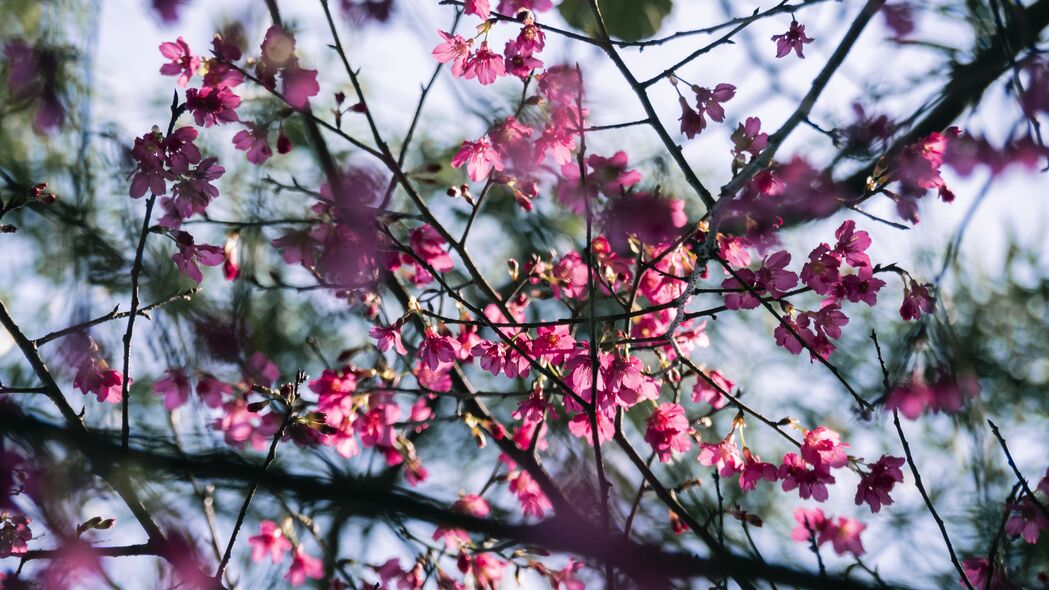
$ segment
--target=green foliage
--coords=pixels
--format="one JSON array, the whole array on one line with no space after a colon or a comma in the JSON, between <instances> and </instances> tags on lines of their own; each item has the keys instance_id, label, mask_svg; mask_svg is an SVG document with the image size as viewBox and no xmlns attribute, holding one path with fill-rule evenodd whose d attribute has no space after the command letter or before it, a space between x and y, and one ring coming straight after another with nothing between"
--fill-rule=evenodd
<instances>
[{"instance_id":1,"label":"green foliage","mask_svg":"<svg viewBox=\"0 0 1049 590\"><path fill-rule=\"evenodd\" d=\"M664 18L669 15L673 7L673 0L598 0L602 16L609 33L612 37L627 41L636 41L653 36L659 29ZM559 12L568 23L592 36L598 36L597 22L594 17L588 0L566 0L559 5Z\"/></svg>"}]
</instances>

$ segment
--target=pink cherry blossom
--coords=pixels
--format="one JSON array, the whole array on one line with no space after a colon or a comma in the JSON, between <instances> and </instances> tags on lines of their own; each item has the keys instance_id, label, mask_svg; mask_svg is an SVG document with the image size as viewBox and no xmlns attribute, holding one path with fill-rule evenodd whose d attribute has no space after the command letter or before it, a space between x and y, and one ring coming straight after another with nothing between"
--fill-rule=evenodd
<instances>
[{"instance_id":1,"label":"pink cherry blossom","mask_svg":"<svg viewBox=\"0 0 1049 590\"><path fill-rule=\"evenodd\" d=\"M268 127L251 124L246 124L247 128L236 133L232 140L236 149L247 152L247 160L252 163L257 165L261 165L272 156L272 150L268 143L268 136L269 132Z\"/></svg>"},{"instance_id":2,"label":"pink cherry blossom","mask_svg":"<svg viewBox=\"0 0 1049 590\"><path fill-rule=\"evenodd\" d=\"M688 139L692 139L703 131L706 125L705 119L702 114L693 109L685 97L679 97L679 103L683 112L679 118L680 124L680 130Z\"/></svg>"},{"instance_id":3,"label":"pink cherry blossom","mask_svg":"<svg viewBox=\"0 0 1049 590\"><path fill-rule=\"evenodd\" d=\"M488 19L491 11L489 0L465 0L464 5L464 14L471 15L476 15L482 19Z\"/></svg>"},{"instance_id":4,"label":"pink cherry blossom","mask_svg":"<svg viewBox=\"0 0 1049 590\"><path fill-rule=\"evenodd\" d=\"M920 318L923 313L928 314L933 314L935 307L935 297L933 293L934 286L930 284L922 284L910 278L908 284L905 288L903 302L900 308L900 315L905 320L916 320Z\"/></svg>"},{"instance_id":5,"label":"pink cherry blossom","mask_svg":"<svg viewBox=\"0 0 1049 590\"><path fill-rule=\"evenodd\" d=\"M801 449L801 455L804 460L817 467L825 467L828 472L832 468L839 468L845 466L848 461L848 457L844 449L850 445L840 442L840 434L823 426L807 431Z\"/></svg>"},{"instance_id":6,"label":"pink cherry blossom","mask_svg":"<svg viewBox=\"0 0 1049 590\"><path fill-rule=\"evenodd\" d=\"M1043 513L1044 502L1041 507L1030 497L1026 497L1018 503L1010 504L1009 509L1013 512L1005 526L1006 533L1012 536L1021 535L1026 542L1033 545L1038 542L1041 530L1049 528L1049 518Z\"/></svg>"},{"instance_id":7,"label":"pink cherry blossom","mask_svg":"<svg viewBox=\"0 0 1049 590\"><path fill-rule=\"evenodd\" d=\"M761 461L760 458L752 454L748 448L744 447L743 451L744 465L739 480L739 484L742 491L750 491L755 489L756 485L759 480L774 482L778 480L778 470L776 466L770 463Z\"/></svg>"},{"instance_id":8,"label":"pink cherry blossom","mask_svg":"<svg viewBox=\"0 0 1049 590\"><path fill-rule=\"evenodd\" d=\"M603 157L596 154L591 154L586 161L592 172L588 175L588 182L595 182L607 196L612 196L620 194L627 188L638 184L641 180L641 174L635 170L628 170L628 154L624 151L620 150L608 158Z\"/></svg>"},{"instance_id":9,"label":"pink cherry blossom","mask_svg":"<svg viewBox=\"0 0 1049 590\"><path fill-rule=\"evenodd\" d=\"M392 346L397 353L403 355L407 355L407 350L404 345L401 336L401 327L398 322L390 326L374 326L369 331L369 336L377 339L377 347L382 351L387 351Z\"/></svg>"},{"instance_id":10,"label":"pink cherry blossom","mask_svg":"<svg viewBox=\"0 0 1049 590\"><path fill-rule=\"evenodd\" d=\"M872 264L869 257L865 252L870 246L872 242L868 232L861 230L857 231L855 221L846 219L835 232L835 236L838 240L833 250L834 254L855 268L868 267Z\"/></svg>"},{"instance_id":11,"label":"pink cherry blossom","mask_svg":"<svg viewBox=\"0 0 1049 590\"><path fill-rule=\"evenodd\" d=\"M861 472L861 480L857 489L855 500L856 505L868 504L873 513L878 513L882 505L893 505L893 500L889 494L896 483L902 483L904 478L903 474L900 468L905 462L903 458L884 455L880 459L870 466L870 472Z\"/></svg>"},{"instance_id":12,"label":"pink cherry blossom","mask_svg":"<svg viewBox=\"0 0 1049 590\"><path fill-rule=\"evenodd\" d=\"M275 563L280 563L288 551L292 549L292 543L284 534L282 529L275 522L268 520L263 520L260 524L259 534L249 538L248 541L252 549L252 561L257 562L264 561L267 556Z\"/></svg>"},{"instance_id":13,"label":"pink cherry blossom","mask_svg":"<svg viewBox=\"0 0 1049 590\"><path fill-rule=\"evenodd\" d=\"M461 346L457 340L449 336L438 335L432 328L426 328L423 340L419 347L418 353L424 365L435 371L443 363L452 363L457 360Z\"/></svg>"},{"instance_id":14,"label":"pink cherry blossom","mask_svg":"<svg viewBox=\"0 0 1049 590\"><path fill-rule=\"evenodd\" d=\"M603 216L609 240L615 245L620 246L626 242L626 236L633 235L645 244L658 244L671 242L688 221L684 208L685 202L679 199L669 199L655 193L643 192L630 192L610 199Z\"/></svg>"},{"instance_id":15,"label":"pink cherry blossom","mask_svg":"<svg viewBox=\"0 0 1049 590\"><path fill-rule=\"evenodd\" d=\"M212 408L217 408L221 407L225 398L233 394L233 390L232 386L215 378L211 375L205 374L197 381L196 392L207 407Z\"/></svg>"},{"instance_id":16,"label":"pink cherry blossom","mask_svg":"<svg viewBox=\"0 0 1049 590\"><path fill-rule=\"evenodd\" d=\"M744 466L743 456L733 440L731 432L727 437L717 443L700 443L700 451L698 457L700 464L716 468L722 477L728 477L743 470Z\"/></svg>"},{"instance_id":17,"label":"pink cherry blossom","mask_svg":"<svg viewBox=\"0 0 1049 590\"><path fill-rule=\"evenodd\" d=\"M82 365L75 376L73 384L85 394L94 393L99 402L119 403L122 399L123 374L110 368L102 361L97 362L90 360Z\"/></svg>"},{"instance_id":18,"label":"pink cherry blossom","mask_svg":"<svg viewBox=\"0 0 1049 590\"><path fill-rule=\"evenodd\" d=\"M190 79L202 63L201 58L192 54L188 45L180 35L175 42L164 42L160 44L159 49L162 55L172 61L161 66L160 71L161 75L178 76L177 83L181 88L186 88Z\"/></svg>"},{"instance_id":19,"label":"pink cherry blossom","mask_svg":"<svg viewBox=\"0 0 1049 590\"><path fill-rule=\"evenodd\" d=\"M728 404L729 400L723 395L722 391L729 392L734 388L734 383L726 378L720 371L712 370L706 373L706 375L709 381L701 376L697 379L692 391L692 401L699 403L705 402L709 404L712 408L716 410L721 408Z\"/></svg>"},{"instance_id":20,"label":"pink cherry blossom","mask_svg":"<svg viewBox=\"0 0 1049 590\"><path fill-rule=\"evenodd\" d=\"M551 10L554 5L552 0L500 0L499 8L499 12L503 14L512 15L516 14L519 10L528 9L537 12L541 12Z\"/></svg>"},{"instance_id":21,"label":"pink cherry blossom","mask_svg":"<svg viewBox=\"0 0 1049 590\"><path fill-rule=\"evenodd\" d=\"M779 469L779 477L782 482L782 490L787 491L798 489L800 497L804 499L812 498L819 502L827 501L828 495L827 484L833 484L836 480L827 469L810 465L795 453L788 453L784 455L783 462Z\"/></svg>"},{"instance_id":22,"label":"pink cherry blossom","mask_svg":"<svg viewBox=\"0 0 1049 590\"><path fill-rule=\"evenodd\" d=\"M861 301L873 307L877 301L877 292L886 285L885 281L874 276L870 266L861 266L856 273L843 276L840 282L833 287L829 293L828 302L838 301L845 299L855 303Z\"/></svg>"},{"instance_id":23,"label":"pink cherry blossom","mask_svg":"<svg viewBox=\"0 0 1049 590\"><path fill-rule=\"evenodd\" d=\"M685 415L685 410L681 405L672 403L662 403L648 419L644 438L655 450L661 462L669 462L672 452L686 452L692 447L692 442L689 432L689 422Z\"/></svg>"},{"instance_id":24,"label":"pink cherry blossom","mask_svg":"<svg viewBox=\"0 0 1049 590\"><path fill-rule=\"evenodd\" d=\"M227 87L218 87L205 86L199 89L191 88L186 91L186 107L193 115L198 126L209 127L213 125L238 121L239 119L235 109L240 105L242 99Z\"/></svg>"},{"instance_id":25,"label":"pink cherry blossom","mask_svg":"<svg viewBox=\"0 0 1049 590\"><path fill-rule=\"evenodd\" d=\"M840 258L833 253L828 244L822 243L810 252L808 262L804 265L800 276L802 281L815 292L822 295L827 294L840 280L839 268L841 264Z\"/></svg>"},{"instance_id":26,"label":"pink cherry blossom","mask_svg":"<svg viewBox=\"0 0 1049 590\"><path fill-rule=\"evenodd\" d=\"M791 260L791 255L785 251L779 251L767 257L763 262L762 266L755 274L755 286L761 291L765 291L771 296L777 298L782 296L789 290L795 287L798 282L798 275L793 272L784 270Z\"/></svg>"},{"instance_id":27,"label":"pink cherry blossom","mask_svg":"<svg viewBox=\"0 0 1049 590\"><path fill-rule=\"evenodd\" d=\"M294 108L302 109L306 107L309 99L319 93L320 87L317 81L318 71L301 68L295 63L284 69L282 74L283 94L285 101Z\"/></svg>"},{"instance_id":28,"label":"pink cherry blossom","mask_svg":"<svg viewBox=\"0 0 1049 590\"><path fill-rule=\"evenodd\" d=\"M480 181L487 177L493 168L497 171L502 171L504 166L498 151L494 147L486 135L475 141L465 141L451 161L452 167L459 168L465 164L469 175L470 179L476 182Z\"/></svg>"},{"instance_id":29,"label":"pink cherry blossom","mask_svg":"<svg viewBox=\"0 0 1049 590\"><path fill-rule=\"evenodd\" d=\"M32 522L29 517L22 515L13 515L5 511L0 511L0 559L12 556L21 556L26 554L28 550L27 543L32 540L33 535L28 525Z\"/></svg>"},{"instance_id":30,"label":"pink cherry blossom","mask_svg":"<svg viewBox=\"0 0 1049 590\"><path fill-rule=\"evenodd\" d=\"M520 31L516 39L519 50L528 54L538 53L542 51L545 46L545 34L540 27L533 22L527 22Z\"/></svg>"},{"instance_id":31,"label":"pink cherry blossom","mask_svg":"<svg viewBox=\"0 0 1049 590\"><path fill-rule=\"evenodd\" d=\"M191 235L185 232L176 232L175 238L178 245L178 252L171 257L180 273L198 283L204 279L198 265L215 266L221 265L225 260L225 254L221 247L210 245L196 245Z\"/></svg>"},{"instance_id":32,"label":"pink cherry blossom","mask_svg":"<svg viewBox=\"0 0 1049 590\"><path fill-rule=\"evenodd\" d=\"M761 151L767 147L768 139L768 134L761 131L761 122L759 118L755 117L747 117L745 121L739 124L737 130L732 134L731 139L734 145L733 151L740 156L744 153L749 153L755 157L759 155Z\"/></svg>"},{"instance_id":33,"label":"pink cherry blossom","mask_svg":"<svg viewBox=\"0 0 1049 590\"><path fill-rule=\"evenodd\" d=\"M722 103L727 102L734 97L736 90L735 86L727 83L719 83L713 89L692 85L691 89L695 95L697 108L700 115L705 115L715 122L723 122L725 115L724 109Z\"/></svg>"},{"instance_id":34,"label":"pink cherry blossom","mask_svg":"<svg viewBox=\"0 0 1049 590\"><path fill-rule=\"evenodd\" d=\"M810 38L805 35L805 25L799 24L796 20L792 20L791 24L787 32L777 35L772 36L771 40L776 41L777 47L777 52L776 57L781 58L787 55L793 50L799 58L804 58L803 49L804 44L812 43L814 39Z\"/></svg>"},{"instance_id":35,"label":"pink cherry blossom","mask_svg":"<svg viewBox=\"0 0 1049 590\"><path fill-rule=\"evenodd\" d=\"M487 41L483 41L475 53L468 58L464 67L463 76L467 80L476 78L483 85L488 85L494 83L496 79L506 73L503 56L490 50Z\"/></svg>"},{"instance_id":36,"label":"pink cherry blossom","mask_svg":"<svg viewBox=\"0 0 1049 590\"><path fill-rule=\"evenodd\" d=\"M508 474L509 490L517 497L525 516L542 517L552 508L552 504L535 481L528 472L521 470L515 470Z\"/></svg>"},{"instance_id":37,"label":"pink cherry blossom","mask_svg":"<svg viewBox=\"0 0 1049 590\"><path fill-rule=\"evenodd\" d=\"M441 63L445 63L452 62L451 72L454 77L458 78L464 75L466 65L471 53L473 40L464 39L461 35L457 34L453 35L439 30L438 32L444 41L432 51L433 56Z\"/></svg>"},{"instance_id":38,"label":"pink cherry blossom","mask_svg":"<svg viewBox=\"0 0 1049 590\"><path fill-rule=\"evenodd\" d=\"M799 525L792 530L792 538L796 541L807 543L815 541L819 545L818 539L820 535L828 526L831 522L820 508L808 508L798 507L793 514L795 520Z\"/></svg>"},{"instance_id":39,"label":"pink cherry blossom","mask_svg":"<svg viewBox=\"0 0 1049 590\"><path fill-rule=\"evenodd\" d=\"M531 53L520 46L516 40L508 40L504 49L505 62L504 67L506 73L514 75L523 80L527 79L532 73L535 70L543 67L543 62L531 55Z\"/></svg>"},{"instance_id":40,"label":"pink cherry blossom","mask_svg":"<svg viewBox=\"0 0 1049 590\"><path fill-rule=\"evenodd\" d=\"M409 232L409 244L415 254L425 261L430 267L439 272L445 272L451 270L455 264L444 247L446 243L443 237L431 225L423 225Z\"/></svg>"},{"instance_id":41,"label":"pink cherry blossom","mask_svg":"<svg viewBox=\"0 0 1049 590\"><path fill-rule=\"evenodd\" d=\"M320 579L324 577L324 568L322 560L308 555L301 546L295 548L293 555L292 563L284 578L290 582L293 586L300 586L305 582L307 578Z\"/></svg>"},{"instance_id":42,"label":"pink cherry blossom","mask_svg":"<svg viewBox=\"0 0 1049 590\"><path fill-rule=\"evenodd\" d=\"M154 382L154 392L158 395L164 398L164 405L166 410L171 411L183 405L188 401L191 391L191 387L188 377L183 369L173 368L165 371L165 377L161 378Z\"/></svg>"}]
</instances>

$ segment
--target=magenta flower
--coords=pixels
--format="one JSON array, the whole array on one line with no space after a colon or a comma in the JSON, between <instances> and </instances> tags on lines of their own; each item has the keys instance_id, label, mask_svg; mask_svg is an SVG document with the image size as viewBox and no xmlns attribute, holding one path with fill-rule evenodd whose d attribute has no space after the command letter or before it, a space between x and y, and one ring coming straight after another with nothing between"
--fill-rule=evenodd
<instances>
[{"instance_id":1,"label":"magenta flower","mask_svg":"<svg viewBox=\"0 0 1049 590\"><path fill-rule=\"evenodd\" d=\"M172 187L172 198L170 204L181 219L186 219L197 213L203 213L212 200L219 195L219 190L210 182L221 177L225 171L223 167L216 164L217 160L215 157L209 157L200 162L195 169L185 175Z\"/></svg>"},{"instance_id":2,"label":"magenta flower","mask_svg":"<svg viewBox=\"0 0 1049 590\"><path fill-rule=\"evenodd\" d=\"M790 491L797 488L802 499L812 498L819 502L824 502L829 498L826 484L833 484L836 480L827 469L810 465L795 453L786 453L783 458L783 462L779 469L779 477L782 482L782 491Z\"/></svg>"},{"instance_id":3,"label":"magenta flower","mask_svg":"<svg viewBox=\"0 0 1049 590\"><path fill-rule=\"evenodd\" d=\"M162 42L159 47L160 53L171 61L161 66L160 71L161 75L178 76L177 83L181 88L186 88L190 79L202 63L201 58L192 54L188 45L180 35L175 42Z\"/></svg>"},{"instance_id":4,"label":"magenta flower","mask_svg":"<svg viewBox=\"0 0 1049 590\"><path fill-rule=\"evenodd\" d=\"M816 541L821 533L830 524L830 520L826 516L821 509L817 508L807 509L809 508L799 507L793 513L795 521L799 524L792 531L792 539L801 542L809 542Z\"/></svg>"},{"instance_id":5,"label":"magenta flower","mask_svg":"<svg viewBox=\"0 0 1049 590\"><path fill-rule=\"evenodd\" d=\"M787 55L793 50L799 58L804 58L803 51L803 45L815 41L805 35L805 25L799 24L796 20L792 20L791 24L787 32L777 35L772 36L771 40L776 41L777 47L777 52L776 57L781 58Z\"/></svg>"},{"instance_id":6,"label":"magenta flower","mask_svg":"<svg viewBox=\"0 0 1049 590\"><path fill-rule=\"evenodd\" d=\"M701 376L697 380L692 392L692 401L699 403L704 402L708 403L712 408L716 410L721 408L728 404L729 400L721 392L729 392L733 389L734 383L727 379L718 370L712 370L706 373L713 385Z\"/></svg>"},{"instance_id":7,"label":"magenta flower","mask_svg":"<svg viewBox=\"0 0 1049 590\"><path fill-rule=\"evenodd\" d=\"M459 168L465 164L470 179L477 182L487 177L493 168L498 172L504 169L503 163L498 151L494 148L487 136L483 136L476 141L465 141L451 161L452 167Z\"/></svg>"},{"instance_id":8,"label":"magenta flower","mask_svg":"<svg viewBox=\"0 0 1049 590\"><path fill-rule=\"evenodd\" d=\"M233 389L231 385L221 381L209 374L203 374L197 383L196 389L196 393L207 407L216 409L221 407L225 398L233 394Z\"/></svg>"},{"instance_id":9,"label":"magenta flower","mask_svg":"<svg viewBox=\"0 0 1049 590\"><path fill-rule=\"evenodd\" d=\"M443 363L454 363L458 358L460 347L459 341L451 337L438 335L432 328L426 328L423 340L419 347L418 352L423 364L432 370L436 370Z\"/></svg>"},{"instance_id":10,"label":"magenta flower","mask_svg":"<svg viewBox=\"0 0 1049 590\"><path fill-rule=\"evenodd\" d=\"M1026 542L1033 545L1037 543L1042 529L1049 529L1049 520L1031 497L1025 497L1021 502L1009 505L1009 508L1013 513L1006 523L1005 527L1006 533L1012 536L1022 535Z\"/></svg>"},{"instance_id":11,"label":"magenta flower","mask_svg":"<svg viewBox=\"0 0 1049 590\"><path fill-rule=\"evenodd\" d=\"M451 72L454 77L458 78L464 75L467 61L471 53L473 40L464 38L458 34L452 35L441 30L437 31L444 41L435 48L432 53L439 63L445 63L452 62Z\"/></svg>"},{"instance_id":12,"label":"magenta flower","mask_svg":"<svg viewBox=\"0 0 1049 590\"><path fill-rule=\"evenodd\" d=\"M129 193L132 198L140 198L145 195L147 191L159 196L167 192L166 181L175 179L175 175L165 169L165 152L163 148L163 138L158 131L151 131L136 139L130 154L137 164L131 180Z\"/></svg>"},{"instance_id":13,"label":"magenta flower","mask_svg":"<svg viewBox=\"0 0 1049 590\"><path fill-rule=\"evenodd\" d=\"M280 563L288 551L292 549L292 543L284 534L280 526L269 520L263 520L260 524L259 534L249 538L248 541L252 549L252 561L257 562L265 561L267 554L273 563Z\"/></svg>"},{"instance_id":14,"label":"magenta flower","mask_svg":"<svg viewBox=\"0 0 1049 590\"><path fill-rule=\"evenodd\" d=\"M801 449L801 455L804 460L816 467L824 467L827 472L833 468L839 468L845 466L848 461L848 457L844 449L849 444L840 442L840 434L823 426L807 431Z\"/></svg>"},{"instance_id":15,"label":"magenta flower","mask_svg":"<svg viewBox=\"0 0 1049 590\"><path fill-rule=\"evenodd\" d=\"M491 11L489 0L465 0L464 5L464 14L471 15L476 15L482 19L488 19Z\"/></svg>"},{"instance_id":16,"label":"magenta flower","mask_svg":"<svg viewBox=\"0 0 1049 590\"><path fill-rule=\"evenodd\" d=\"M293 586L300 586L305 582L307 578L320 579L324 577L324 568L322 560L306 554L301 545L295 548L293 555L292 563L284 578L290 582Z\"/></svg>"},{"instance_id":17,"label":"magenta flower","mask_svg":"<svg viewBox=\"0 0 1049 590\"><path fill-rule=\"evenodd\" d=\"M762 266L755 274L754 285L760 291L767 291L770 296L777 298L782 296L789 290L796 286L798 282L798 275L793 272L784 270L791 260L791 255L785 251L779 251L768 256L763 262Z\"/></svg>"},{"instance_id":18,"label":"magenta flower","mask_svg":"<svg viewBox=\"0 0 1049 590\"><path fill-rule=\"evenodd\" d=\"M527 22L520 31L516 39L518 47L521 51L531 55L542 51L545 46L545 33L533 22Z\"/></svg>"},{"instance_id":19,"label":"magenta flower","mask_svg":"<svg viewBox=\"0 0 1049 590\"><path fill-rule=\"evenodd\" d=\"M599 388L599 395L604 390L611 393L618 405L629 408L643 399L656 400L659 395L659 387L650 377L644 374L644 364L638 356L623 356L616 353L606 365L602 364L601 371L605 388Z\"/></svg>"},{"instance_id":20,"label":"magenta flower","mask_svg":"<svg viewBox=\"0 0 1049 590\"><path fill-rule=\"evenodd\" d=\"M201 154L194 142L199 135L195 128L187 126L175 130L163 140L162 146L166 161L171 173L178 175L186 174L189 170L189 165L201 162Z\"/></svg>"},{"instance_id":21,"label":"magenta flower","mask_svg":"<svg viewBox=\"0 0 1049 590\"><path fill-rule=\"evenodd\" d=\"M845 517L839 517L835 520L827 516L819 509L797 508L794 513L794 517L798 525L792 532L792 538L797 541L807 543L813 542L818 546L830 541L836 553L842 555L848 552L858 557L865 552L859 535L867 528L865 523Z\"/></svg>"},{"instance_id":22,"label":"magenta flower","mask_svg":"<svg viewBox=\"0 0 1049 590\"><path fill-rule=\"evenodd\" d=\"M617 247L624 246L627 236L632 235L645 244L654 245L671 242L688 222L683 200L666 198L656 193L646 192L633 192L615 196L609 200L603 215L609 240Z\"/></svg>"},{"instance_id":23,"label":"magenta flower","mask_svg":"<svg viewBox=\"0 0 1049 590\"><path fill-rule=\"evenodd\" d=\"M931 284L922 284L910 278L909 283L905 288L903 302L900 308L900 315L905 320L916 320L920 318L922 313L929 314L933 314L935 307L935 297L932 293L934 286Z\"/></svg>"},{"instance_id":24,"label":"magenta flower","mask_svg":"<svg viewBox=\"0 0 1049 590\"><path fill-rule=\"evenodd\" d=\"M247 152L247 160L252 163L257 165L261 165L272 156L272 150L268 143L268 127L246 123L246 129L240 131L234 135L232 141L236 149Z\"/></svg>"},{"instance_id":25,"label":"magenta flower","mask_svg":"<svg viewBox=\"0 0 1049 590\"><path fill-rule=\"evenodd\" d=\"M692 441L689 433L690 429L688 420L685 415L685 410L681 405L672 403L662 403L648 419L644 440L649 443L656 452L660 461L665 463L670 460L672 452L686 452L692 447Z\"/></svg>"},{"instance_id":26,"label":"magenta flower","mask_svg":"<svg viewBox=\"0 0 1049 590\"><path fill-rule=\"evenodd\" d=\"M845 220L834 233L837 241L832 253L855 268L871 266L870 258L866 253L872 242L868 232L855 229L856 225L853 220Z\"/></svg>"},{"instance_id":27,"label":"magenta flower","mask_svg":"<svg viewBox=\"0 0 1049 590\"><path fill-rule=\"evenodd\" d=\"M183 369L174 368L165 370L165 377L157 380L154 384L154 393L163 397L165 409L171 411L183 405L188 401L191 391L191 386L188 377Z\"/></svg>"},{"instance_id":28,"label":"magenta flower","mask_svg":"<svg viewBox=\"0 0 1049 590\"><path fill-rule=\"evenodd\" d=\"M734 97L736 89L733 85L725 83L719 83L714 89L710 89L703 87L692 85L691 90L695 93L697 109L699 113L708 117L713 121L718 122L723 122L725 115L724 109L721 104L730 100Z\"/></svg>"},{"instance_id":29,"label":"magenta flower","mask_svg":"<svg viewBox=\"0 0 1049 590\"><path fill-rule=\"evenodd\" d=\"M446 243L443 237L430 225L423 225L409 232L409 245L414 253L436 271L445 272L453 269L454 263L449 254L444 248Z\"/></svg>"},{"instance_id":30,"label":"magenta flower","mask_svg":"<svg viewBox=\"0 0 1049 590\"><path fill-rule=\"evenodd\" d=\"M89 360L80 367L72 383L85 394L94 393L99 402L118 403L122 400L122 393L123 377L122 373L109 369L104 361Z\"/></svg>"},{"instance_id":31,"label":"magenta flower","mask_svg":"<svg viewBox=\"0 0 1049 590\"><path fill-rule=\"evenodd\" d=\"M467 59L462 76L467 80L476 78L483 85L488 85L494 83L496 79L506 73L504 57L490 50L487 41L483 41L475 53Z\"/></svg>"},{"instance_id":32,"label":"magenta flower","mask_svg":"<svg viewBox=\"0 0 1049 590\"><path fill-rule=\"evenodd\" d=\"M217 124L239 121L239 119L235 109L240 105L242 99L227 87L218 87L205 86L199 89L192 88L186 91L186 105L188 110L192 112L198 126L208 127Z\"/></svg>"},{"instance_id":33,"label":"magenta flower","mask_svg":"<svg viewBox=\"0 0 1049 590\"><path fill-rule=\"evenodd\" d=\"M519 44L514 40L507 41L504 51L505 61L504 69L506 73L514 75L524 80L535 70L544 66L543 62L532 56L530 52L523 50Z\"/></svg>"},{"instance_id":34,"label":"magenta flower","mask_svg":"<svg viewBox=\"0 0 1049 590\"><path fill-rule=\"evenodd\" d=\"M746 309L756 309L760 303L760 299L745 287L754 287L756 276L754 272L749 269L744 268L736 271L737 277L731 277L722 281L721 288L726 291L723 296L726 307L731 310Z\"/></svg>"},{"instance_id":35,"label":"magenta flower","mask_svg":"<svg viewBox=\"0 0 1049 590\"><path fill-rule=\"evenodd\" d=\"M900 467L906 462L903 458L884 455L876 462L870 466L870 472L861 472L861 479L856 493L855 500L856 505L869 504L873 513L879 512L882 505L893 505L893 500L889 494L896 483L902 483L904 478Z\"/></svg>"},{"instance_id":36,"label":"magenta flower","mask_svg":"<svg viewBox=\"0 0 1049 590\"><path fill-rule=\"evenodd\" d=\"M704 130L706 122L702 114L695 111L684 97L679 97L679 103L682 109L682 113L678 120L681 122L680 128L681 132L689 139L693 138Z\"/></svg>"},{"instance_id":37,"label":"magenta flower","mask_svg":"<svg viewBox=\"0 0 1049 590\"><path fill-rule=\"evenodd\" d=\"M733 151L737 155L737 159L741 159L744 153L750 153L752 157L756 157L767 147L768 139L768 134L760 131L761 123L760 119L756 117L749 117L742 123L740 123L737 129L731 136L734 146Z\"/></svg>"},{"instance_id":38,"label":"magenta flower","mask_svg":"<svg viewBox=\"0 0 1049 590\"><path fill-rule=\"evenodd\" d=\"M12 556L21 556L26 554L28 550L27 543L34 537L28 525L32 522L29 517L22 515L13 515L5 511L0 511L0 559ZM1 583L4 578L0 578Z\"/></svg>"},{"instance_id":39,"label":"magenta flower","mask_svg":"<svg viewBox=\"0 0 1049 590\"><path fill-rule=\"evenodd\" d=\"M866 529L867 525L855 519L839 516L835 521L824 528L819 540L820 544L828 539L835 551L839 556L849 552L858 557L865 553L860 536L862 532Z\"/></svg>"},{"instance_id":40,"label":"magenta flower","mask_svg":"<svg viewBox=\"0 0 1049 590\"><path fill-rule=\"evenodd\" d=\"M643 179L639 171L627 169L628 163L628 154L624 151L620 150L608 158L593 154L587 158L586 163L592 169L587 178L588 182L597 183L606 195L611 196L620 194L627 188L637 184Z\"/></svg>"},{"instance_id":41,"label":"magenta flower","mask_svg":"<svg viewBox=\"0 0 1049 590\"><path fill-rule=\"evenodd\" d=\"M828 301L832 302L847 299L853 303L862 301L873 307L877 301L877 293L886 283L882 280L873 276L873 272L870 266L864 266L859 268L857 273L844 276L839 284L832 289Z\"/></svg>"},{"instance_id":42,"label":"magenta flower","mask_svg":"<svg viewBox=\"0 0 1049 590\"><path fill-rule=\"evenodd\" d=\"M397 353L403 355L408 354L401 337L400 325L399 322L389 326L373 326L369 331L370 336L377 339L377 347L382 351L386 351L392 346Z\"/></svg>"},{"instance_id":43,"label":"magenta flower","mask_svg":"<svg viewBox=\"0 0 1049 590\"><path fill-rule=\"evenodd\" d=\"M744 457L733 441L733 434L731 433L718 443L700 443L700 451L697 458L700 464L716 468L722 477L728 477L743 470L744 466Z\"/></svg>"},{"instance_id":44,"label":"magenta flower","mask_svg":"<svg viewBox=\"0 0 1049 590\"><path fill-rule=\"evenodd\" d=\"M299 68L297 61L285 68L282 75L283 91L284 100L292 107L298 109L305 108L309 99L319 93L320 87L317 79L318 71Z\"/></svg>"},{"instance_id":45,"label":"magenta flower","mask_svg":"<svg viewBox=\"0 0 1049 590\"><path fill-rule=\"evenodd\" d=\"M822 243L810 252L808 262L804 265L800 276L802 281L815 292L822 295L827 294L840 280L839 268L841 264L841 260L830 248L827 243Z\"/></svg>"},{"instance_id":46,"label":"magenta flower","mask_svg":"<svg viewBox=\"0 0 1049 590\"><path fill-rule=\"evenodd\" d=\"M771 482L777 481L778 477L778 470L776 466L770 463L761 461L759 457L752 455L749 449L744 446L743 451L744 465L739 480L739 484L742 491L751 491L755 488L758 481L763 480Z\"/></svg>"},{"instance_id":47,"label":"magenta flower","mask_svg":"<svg viewBox=\"0 0 1049 590\"><path fill-rule=\"evenodd\" d=\"M500 0L499 9L499 13L512 15L523 9L528 9L537 12L548 11L554 7L552 0Z\"/></svg>"},{"instance_id":48,"label":"magenta flower","mask_svg":"<svg viewBox=\"0 0 1049 590\"><path fill-rule=\"evenodd\" d=\"M198 283L204 279L198 264L203 264L207 266L217 266L225 262L225 255L221 247L210 245L196 245L191 234L179 231L174 234L179 251L171 257L179 271L179 272Z\"/></svg>"}]
</instances>

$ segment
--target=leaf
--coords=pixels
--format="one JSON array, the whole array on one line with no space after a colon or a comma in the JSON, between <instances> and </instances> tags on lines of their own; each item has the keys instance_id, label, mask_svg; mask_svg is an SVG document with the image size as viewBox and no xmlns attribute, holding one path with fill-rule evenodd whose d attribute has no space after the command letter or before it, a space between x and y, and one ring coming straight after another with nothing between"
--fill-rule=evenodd
<instances>
[{"instance_id":1,"label":"leaf","mask_svg":"<svg viewBox=\"0 0 1049 590\"><path fill-rule=\"evenodd\" d=\"M653 36L660 28L663 20L673 9L673 0L597 0L610 37L626 41L636 41ZM559 7L562 17L572 26L594 37L599 34L596 20L591 10L589 0L564 0Z\"/></svg>"}]
</instances>

